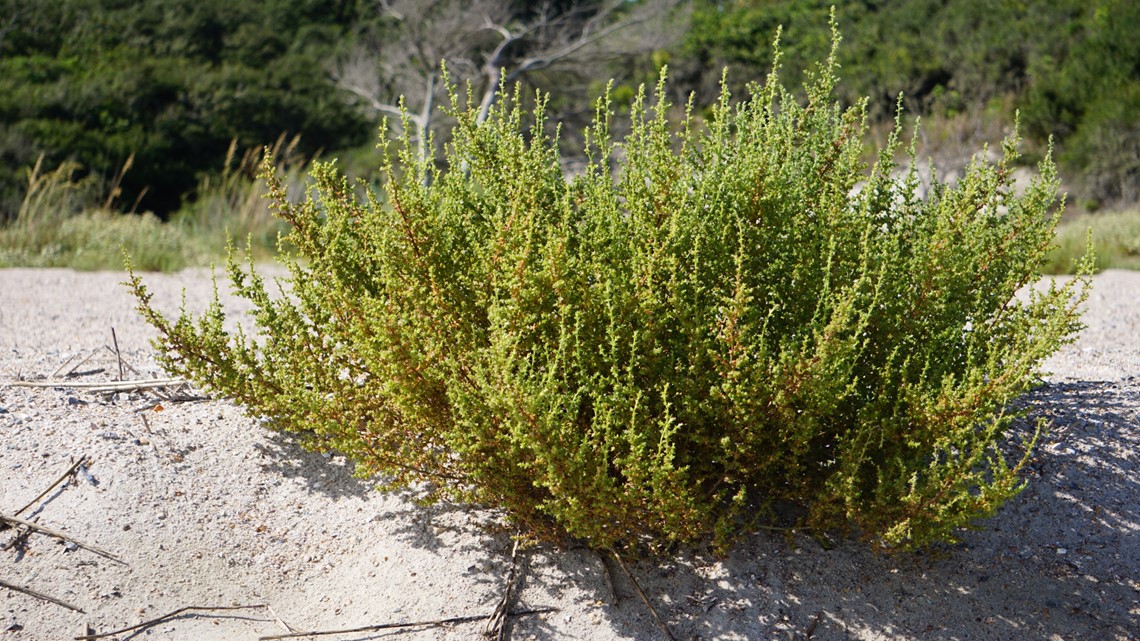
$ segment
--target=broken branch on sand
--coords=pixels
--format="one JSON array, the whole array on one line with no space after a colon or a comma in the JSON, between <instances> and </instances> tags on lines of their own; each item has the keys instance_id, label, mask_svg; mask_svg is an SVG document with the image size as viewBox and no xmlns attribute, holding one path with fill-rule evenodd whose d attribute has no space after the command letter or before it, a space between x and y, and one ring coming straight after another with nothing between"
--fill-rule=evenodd
<instances>
[{"instance_id":1,"label":"broken branch on sand","mask_svg":"<svg viewBox=\"0 0 1140 641\"><path fill-rule=\"evenodd\" d=\"M75 641L86 641L113 636L129 632L150 628L170 620L184 613L192 611L221 611L247 609L269 608L267 604L257 604L255 605L227 606L191 606L183 607L161 616L132 626L104 633L83 635L74 637Z\"/></svg>"},{"instance_id":2,"label":"broken branch on sand","mask_svg":"<svg viewBox=\"0 0 1140 641\"><path fill-rule=\"evenodd\" d=\"M285 634L258 637L258 641L270 641L311 636L324 636L376 631L401 628L438 626L473 622L489 619L494 615L483 614L435 620L401 623L381 624L348 629L317 631L304 631ZM558 608L539 608L506 613L510 617L515 617L556 612Z\"/></svg>"},{"instance_id":3,"label":"broken branch on sand","mask_svg":"<svg viewBox=\"0 0 1140 641\"><path fill-rule=\"evenodd\" d=\"M88 460L88 456L82 456L70 466L68 470L46 489L36 497L14 513L13 516L17 517L22 513L34 505L61 483L73 476L80 466Z\"/></svg>"},{"instance_id":4,"label":"broken branch on sand","mask_svg":"<svg viewBox=\"0 0 1140 641\"><path fill-rule=\"evenodd\" d=\"M55 598L35 591L27 588L23 588L0 580L0 587L28 595L38 599L52 603L85 615L85 611L77 607Z\"/></svg>"},{"instance_id":5,"label":"broken branch on sand","mask_svg":"<svg viewBox=\"0 0 1140 641\"><path fill-rule=\"evenodd\" d=\"M516 535L511 555L510 568L505 586L504 593L492 615L487 621L484 629L483 636L494 641L505 641L507 637L507 616L511 607L514 588L517 579L518 561L518 554L522 533Z\"/></svg>"},{"instance_id":6,"label":"broken branch on sand","mask_svg":"<svg viewBox=\"0 0 1140 641\"><path fill-rule=\"evenodd\" d=\"M669 628L661 618L658 613L641 588L635 577L621 558L616 551L611 550L612 555L633 586L636 592L647 608L655 621L670 641L676 641Z\"/></svg>"},{"instance_id":7,"label":"broken branch on sand","mask_svg":"<svg viewBox=\"0 0 1140 641\"><path fill-rule=\"evenodd\" d=\"M46 535L70 542L81 548L82 548L120 564L130 566L126 562L113 554L100 548L87 544L83 543L72 537L59 531L39 525L39 524L16 517L0 514L0 522L5 522L14 525L22 526L36 531Z\"/></svg>"},{"instance_id":8,"label":"broken branch on sand","mask_svg":"<svg viewBox=\"0 0 1140 641\"><path fill-rule=\"evenodd\" d=\"M14 387L47 388L62 387L84 390L97 393L102 392L115 392L132 391L170 387L189 384L187 380L180 378L161 378L159 379L143 379L113 382L44 381L14 381L3 384L7 386Z\"/></svg>"}]
</instances>

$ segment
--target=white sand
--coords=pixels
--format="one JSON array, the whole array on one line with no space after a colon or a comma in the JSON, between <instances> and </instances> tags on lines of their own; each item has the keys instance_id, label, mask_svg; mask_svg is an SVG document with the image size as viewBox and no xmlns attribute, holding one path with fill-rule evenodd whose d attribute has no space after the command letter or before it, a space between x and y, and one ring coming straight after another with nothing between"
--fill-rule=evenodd
<instances>
[{"instance_id":1,"label":"white sand","mask_svg":"<svg viewBox=\"0 0 1140 641\"><path fill-rule=\"evenodd\" d=\"M91 456L90 477L47 496L22 515L120 555L129 567L37 535L22 550L0 550L0 580L54 596L87 611L83 615L0 587L0 638L18 640L68 639L88 625L101 634L189 606L270 605L280 618L295 629L341 629L378 624L488 614L494 609L509 565L510 538L494 531L494 516L459 506L418 507L404 497L383 495L351 476L343 461L303 452L284 436L266 431L227 402L166 403L161 411L143 409L151 397L125 394L113 399L75 389L0 387L0 511L10 515L44 489L80 456ZM685 550L672 560L634 563L632 569L678 639L794 639L874 639L1140 639L1140 288L1140 273L1109 272L1097 277L1081 339L1050 361L1051 381L1032 398L1056 425L1034 459L1029 488L960 544L923 554L882 557L851 541L826 551L810 538L757 533L720 560L701 550ZM146 340L153 334L136 316L120 273L0 269L0 382L47 376L71 358L110 344L113 326L124 357L147 377L159 375ZM612 593L600 557L588 551L539 548L523 555L521 594L515 608L557 607L557 612L514 619L513 639L658 639L662 634L617 568ZM287 631L266 608L185 615L129 638L250 640ZM145 277L160 306L174 312L183 287L191 308L201 310L211 291L205 271ZM404 631L399 639L478 639L481 622ZM119 374L116 359L105 350L79 369L106 369L78 380L108 380ZM324 637L330 639L382 639L398 630ZM14 536L0 531L0 546Z\"/></svg>"}]
</instances>

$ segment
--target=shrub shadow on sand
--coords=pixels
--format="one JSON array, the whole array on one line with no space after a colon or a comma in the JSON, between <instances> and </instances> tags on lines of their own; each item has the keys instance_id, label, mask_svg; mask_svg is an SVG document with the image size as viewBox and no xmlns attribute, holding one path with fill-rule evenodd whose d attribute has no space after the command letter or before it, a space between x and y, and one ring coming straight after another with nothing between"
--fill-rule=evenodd
<instances>
[{"instance_id":1,"label":"shrub shadow on sand","mask_svg":"<svg viewBox=\"0 0 1140 641\"><path fill-rule=\"evenodd\" d=\"M642 560L629 566L678 639L817 639L916 638L941 640L977 639L1129 639L1140 635L1135 609L1139 588L1136 571L1140 566L1140 483L1135 452L1140 451L1140 379L1113 383L1084 381L1046 384L1026 396L1033 413L1017 423L1018 436L1030 433L1037 416L1052 422L1029 464L1027 489L974 531L964 532L959 543L906 554L884 555L857 541L841 540L829 550L808 536L765 532L748 536L723 558L691 548L668 560ZM599 554L582 548L562 550L541 545L522 554L518 607L534 607L577 591L586 593L585 613L618 634L632 639L655 639L661 634L623 572ZM451 503L417 505L415 491L382 505L385 531L418 548L476 555L486 559L456 579L490 589L500 588L509 567L510 537L493 514ZM351 476L351 466L302 449L287 435L274 433L267 439L265 464L287 477L302 478L312 492L332 498L374 493L374 484ZM515 638L561 638L556 618L538 617L515 620Z\"/></svg>"},{"instance_id":2,"label":"shrub shadow on sand","mask_svg":"<svg viewBox=\"0 0 1140 641\"><path fill-rule=\"evenodd\" d=\"M1016 429L1029 434L1036 416L1046 416L1053 425L1031 460L1027 489L974 531L964 532L959 543L907 554L885 555L856 541L844 540L828 551L805 535L754 534L733 548L725 560L693 549L667 561L646 560L630 566L678 639L872 639L915 638L940 640L977 639L1131 639L1140 636L1136 605L1140 587L1140 513L1136 453L1140 448L1140 380L1128 379L1120 383L1080 382L1048 384L1034 391L1027 400L1036 408ZM628 638L652 639L660 634L622 574L613 572L617 604L599 606L599 614ZM574 579L590 586L603 602L609 589L599 578L599 562L577 553L551 556L546 560Z\"/></svg>"}]
</instances>

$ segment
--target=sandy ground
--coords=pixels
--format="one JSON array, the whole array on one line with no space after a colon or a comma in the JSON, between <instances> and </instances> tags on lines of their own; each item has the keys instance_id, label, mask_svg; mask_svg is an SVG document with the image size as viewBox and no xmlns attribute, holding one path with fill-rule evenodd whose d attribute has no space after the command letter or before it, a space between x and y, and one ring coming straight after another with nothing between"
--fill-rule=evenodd
<instances>
[{"instance_id":1,"label":"sandy ground","mask_svg":"<svg viewBox=\"0 0 1140 641\"><path fill-rule=\"evenodd\" d=\"M99 395L64 385L40 389L0 386L0 514L14 514L83 456L91 462L71 483L46 495L20 515L121 556L126 566L42 535L0 551L0 580L51 595L85 611L85 615L0 587L0 640L69 639L88 630L102 634L190 606L268 605L273 608L190 612L119 639L246 640L298 630L326 630L490 614L510 566L510 538L494 530L494 515L458 506L419 507L406 497L381 494L353 476L343 460L306 453L221 401L153 404L152 395ZM695 549L670 560L633 563L631 569L678 639L944 639L1091 640L1140 638L1140 273L1108 272L1097 277L1081 339L1050 361L1051 377L1030 399L1055 425L1033 460L1028 489L958 545L888 558L847 540L827 551L808 537L756 533L721 559ZM145 377L160 376L147 341L152 334L135 315L119 273L0 269L0 382L48 377L73 357L97 354L78 368L77 382L117 378L118 362L108 349L112 327L125 360ZM657 639L663 636L621 571L590 551L538 548L523 553L518 609L555 607L556 611L513 619L512 639ZM211 290L206 272L147 276L160 307L174 312L184 287L188 306L201 310ZM482 622L332 635L328 639L479 639ZM0 547L12 542L14 530L0 531Z\"/></svg>"}]
</instances>

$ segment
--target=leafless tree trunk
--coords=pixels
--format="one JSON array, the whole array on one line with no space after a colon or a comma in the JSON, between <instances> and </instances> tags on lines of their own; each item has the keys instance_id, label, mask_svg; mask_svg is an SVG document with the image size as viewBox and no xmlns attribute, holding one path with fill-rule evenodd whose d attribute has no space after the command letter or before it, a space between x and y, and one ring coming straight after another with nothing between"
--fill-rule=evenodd
<instances>
[{"instance_id":1,"label":"leafless tree trunk","mask_svg":"<svg viewBox=\"0 0 1140 641\"><path fill-rule=\"evenodd\" d=\"M379 0L379 22L373 32L362 34L360 46L336 62L332 72L339 85L375 114L392 117L414 129L408 133L418 142L421 159L431 152L426 146L433 124L433 108L441 88L438 80L441 61L446 61L449 74L458 85L469 83L479 98L478 123L486 121L502 87L529 80L537 71L558 70L560 79L574 77L581 86L610 71L604 66L616 60L644 55L668 45L680 33L663 27L674 14L680 0L644 0L636 3L623 0L584 0L576 4L548 2L538 6L513 0Z\"/></svg>"}]
</instances>

